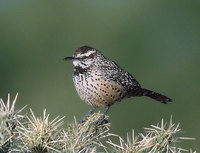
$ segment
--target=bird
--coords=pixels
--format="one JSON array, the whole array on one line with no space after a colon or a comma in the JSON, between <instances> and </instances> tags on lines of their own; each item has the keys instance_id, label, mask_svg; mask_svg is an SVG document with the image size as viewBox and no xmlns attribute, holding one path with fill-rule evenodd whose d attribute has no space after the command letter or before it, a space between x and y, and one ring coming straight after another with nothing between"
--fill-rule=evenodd
<instances>
[{"instance_id":1,"label":"bird","mask_svg":"<svg viewBox=\"0 0 200 153\"><path fill-rule=\"evenodd\" d=\"M105 116L109 109L114 103L119 102L125 98L146 96L164 104L173 101L168 97L153 91L143 88L135 78L128 72L121 68L113 61L107 58L98 50L92 47L86 45L77 49L71 57L65 57L64 60L68 60L72 61L74 68L73 77L73 81L77 92L81 99L93 107L84 117L82 121L83 121L94 112L96 108L105 108L105 110L101 116L93 124L99 125L104 120Z\"/></svg>"}]
</instances>

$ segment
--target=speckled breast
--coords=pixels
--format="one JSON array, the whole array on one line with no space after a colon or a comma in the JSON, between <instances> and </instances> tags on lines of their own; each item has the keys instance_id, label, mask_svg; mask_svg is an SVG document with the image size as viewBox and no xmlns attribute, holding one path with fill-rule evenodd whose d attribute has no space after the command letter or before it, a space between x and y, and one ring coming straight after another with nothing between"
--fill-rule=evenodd
<instances>
[{"instance_id":1,"label":"speckled breast","mask_svg":"<svg viewBox=\"0 0 200 153\"><path fill-rule=\"evenodd\" d=\"M125 89L121 86L113 81L107 79L101 76L89 75L79 73L79 74L73 76L73 80L75 85L75 87L81 99L87 103L88 104L94 107L105 107L111 105L116 102L121 100L124 97Z\"/></svg>"}]
</instances>

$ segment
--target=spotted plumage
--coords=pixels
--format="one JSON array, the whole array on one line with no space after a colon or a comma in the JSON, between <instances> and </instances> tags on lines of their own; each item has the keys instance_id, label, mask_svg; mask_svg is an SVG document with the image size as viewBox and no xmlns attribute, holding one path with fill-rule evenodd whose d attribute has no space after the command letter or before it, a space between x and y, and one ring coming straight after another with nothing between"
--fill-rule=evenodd
<instances>
[{"instance_id":1,"label":"spotted plumage","mask_svg":"<svg viewBox=\"0 0 200 153\"><path fill-rule=\"evenodd\" d=\"M108 110L111 105L122 100L122 99L131 97L136 96L147 96L163 103L171 102L171 99L165 96L149 90L142 88L140 84L137 81L131 74L124 70L119 67L116 63L111 60L107 58L99 51L91 47L87 46L82 46L76 50L72 57L66 57L65 60L72 60L74 66L73 81L76 89L80 97L83 101L95 108L100 107L105 107L106 109L103 116L96 122L99 123L103 119L105 114ZM85 116L88 116L95 109L93 109Z\"/></svg>"}]
</instances>

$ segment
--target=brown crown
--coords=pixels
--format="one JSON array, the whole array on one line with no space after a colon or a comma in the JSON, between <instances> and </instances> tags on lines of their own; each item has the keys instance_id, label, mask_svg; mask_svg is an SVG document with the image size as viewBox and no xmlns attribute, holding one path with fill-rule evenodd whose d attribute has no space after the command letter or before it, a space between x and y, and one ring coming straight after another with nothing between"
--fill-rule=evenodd
<instances>
[{"instance_id":1,"label":"brown crown","mask_svg":"<svg viewBox=\"0 0 200 153\"><path fill-rule=\"evenodd\" d=\"M75 51L74 55L80 54L84 54L85 53L89 50L97 50L92 47L88 46L83 46L79 48Z\"/></svg>"}]
</instances>

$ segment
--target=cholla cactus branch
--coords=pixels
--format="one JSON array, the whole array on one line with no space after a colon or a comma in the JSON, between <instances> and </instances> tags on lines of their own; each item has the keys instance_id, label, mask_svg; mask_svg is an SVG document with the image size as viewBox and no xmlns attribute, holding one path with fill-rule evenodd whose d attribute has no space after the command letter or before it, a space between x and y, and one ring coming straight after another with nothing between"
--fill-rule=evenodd
<instances>
[{"instance_id":1,"label":"cholla cactus branch","mask_svg":"<svg viewBox=\"0 0 200 153\"><path fill-rule=\"evenodd\" d=\"M30 108L31 115L27 116L26 117L27 121L24 123L20 123L19 121L19 126L17 127L17 131L19 135L17 139L22 142L21 147L21 151L26 152L34 152L43 153L47 152L52 151L58 152L58 150L61 146L60 145L61 140L60 139L61 126L63 125L63 119L64 117L61 118L57 117L54 120L50 121L49 120L49 114L46 114L46 110L43 111L43 117L37 118L36 117L31 109Z\"/></svg>"},{"instance_id":2,"label":"cholla cactus branch","mask_svg":"<svg viewBox=\"0 0 200 153\"><path fill-rule=\"evenodd\" d=\"M63 130L63 136L64 143L63 148L63 152L75 153L90 152L96 152L95 149L101 147L105 149L106 152L106 147L102 144L100 140L106 137L107 137L107 133L109 130L109 128L110 124L108 123L103 124L98 126L99 127L94 126L90 126L91 124L92 123L98 119L101 115L100 113L95 113L88 117L88 119L83 123L77 123L76 118L74 118L74 123L69 125L67 129L68 130ZM108 118L106 115L106 119Z\"/></svg>"},{"instance_id":3,"label":"cholla cactus branch","mask_svg":"<svg viewBox=\"0 0 200 153\"><path fill-rule=\"evenodd\" d=\"M99 148L103 148L106 153L109 147L113 148L108 152L129 153L163 153L161 152L170 153L180 153L187 150L183 149L176 144L182 140L188 139L190 140L193 138L181 137L178 134L182 132L178 124L174 124L171 117L169 124L166 124L162 118L161 124L153 125L149 128L145 128L145 134L140 133L138 136L134 137L134 130L132 131L132 135L127 134L127 139L125 140L119 136L115 134L108 133L111 124L104 122L108 120L108 116L106 116L104 121L101 125L95 126L93 123L102 115L99 113L95 113L91 115L82 123L77 122L75 117L74 119L74 123L68 124L66 129L62 127L63 123L63 117L57 117L51 121L48 120L50 115L46 113L46 110L43 111L43 117L36 117L32 110L30 108L30 115L26 115L24 116L19 114L24 108L20 109L22 110L15 111L15 106L18 94L17 93L12 103L10 99L10 94L8 94L7 104L0 98L0 152L17 153L15 152L38 153L56 152L79 153L97 153ZM119 140L119 144L115 143L110 139L113 137L117 137ZM102 143L102 140L109 137L107 144ZM197 153L191 150L187 152L193 153Z\"/></svg>"},{"instance_id":4,"label":"cholla cactus branch","mask_svg":"<svg viewBox=\"0 0 200 153\"><path fill-rule=\"evenodd\" d=\"M17 100L18 94L19 93L17 93L12 103L12 104L11 106L10 98L10 94L8 94L8 97L6 105L5 103L1 98L0 101L0 115L1 119L4 119L9 120L11 118L17 120L15 119L21 118L24 116L19 114L26 106L21 109L17 111L15 111L15 105Z\"/></svg>"},{"instance_id":5,"label":"cholla cactus branch","mask_svg":"<svg viewBox=\"0 0 200 153\"><path fill-rule=\"evenodd\" d=\"M176 147L175 144L180 140L188 139L192 139L193 138L179 137L176 135L180 133L181 129L179 128L179 124L176 124L178 125L172 123L172 117L168 126L167 128L167 126L163 119L161 121L161 125L151 125L151 128L145 128L145 135L141 133L140 135L139 133L140 139L134 137L134 131L131 133L133 133L132 138L132 142L130 139L128 135L127 136L127 142L124 141L120 136L111 134L109 135L117 137L119 138L119 144L116 144L109 140L107 142L116 152L127 153L138 153L142 152L147 153L145 152L152 153L162 152L169 153L177 153L185 151L189 151L184 149L180 147Z\"/></svg>"},{"instance_id":6,"label":"cholla cactus branch","mask_svg":"<svg viewBox=\"0 0 200 153\"><path fill-rule=\"evenodd\" d=\"M24 107L21 109L17 111L15 111L15 105L17 100L18 94L19 93L17 93L11 105L10 94L8 94L7 102L5 105L5 103L1 98L0 101L0 152L7 152L11 146L13 140L12 139L14 135L15 130L17 123L18 120L24 116L19 114L24 108Z\"/></svg>"}]
</instances>

